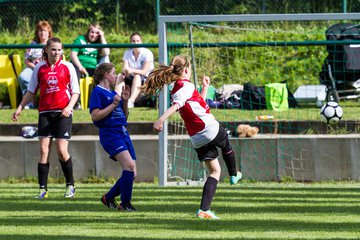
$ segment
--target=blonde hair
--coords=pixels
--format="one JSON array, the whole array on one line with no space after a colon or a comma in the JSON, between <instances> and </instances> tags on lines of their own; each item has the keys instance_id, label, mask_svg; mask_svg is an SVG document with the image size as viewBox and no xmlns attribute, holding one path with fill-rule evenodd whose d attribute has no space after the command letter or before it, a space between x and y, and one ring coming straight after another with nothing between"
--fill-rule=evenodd
<instances>
[{"instance_id":1,"label":"blonde hair","mask_svg":"<svg viewBox=\"0 0 360 240\"><path fill-rule=\"evenodd\" d=\"M111 72L112 69L115 68L114 64L110 63L102 63L95 69L94 78L95 83L98 84L104 79L105 73L107 73Z\"/></svg>"},{"instance_id":2,"label":"blonde hair","mask_svg":"<svg viewBox=\"0 0 360 240\"><path fill-rule=\"evenodd\" d=\"M164 65L160 65L149 74L145 83L140 87L141 91L147 95L149 94L156 95L157 91L163 88L165 84L169 84L178 80L182 77L185 68L190 66L190 63L185 56L177 55L171 61L170 66Z\"/></svg>"}]
</instances>

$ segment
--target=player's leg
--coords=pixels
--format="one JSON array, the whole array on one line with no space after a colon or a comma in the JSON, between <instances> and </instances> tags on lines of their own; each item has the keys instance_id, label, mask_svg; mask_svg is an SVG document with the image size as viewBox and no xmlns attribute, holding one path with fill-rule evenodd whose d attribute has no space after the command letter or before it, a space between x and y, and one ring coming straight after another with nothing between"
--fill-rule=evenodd
<instances>
[{"instance_id":1,"label":"player's leg","mask_svg":"<svg viewBox=\"0 0 360 240\"><path fill-rule=\"evenodd\" d=\"M40 199L47 198L48 196L48 189L47 184L48 180L49 168L49 154L51 149L51 145L52 139L49 137L39 137L40 149L40 160L39 160L37 169L38 173L39 193L39 194L35 197Z\"/></svg>"},{"instance_id":2,"label":"player's leg","mask_svg":"<svg viewBox=\"0 0 360 240\"><path fill-rule=\"evenodd\" d=\"M205 163L209 172L209 175L204 185L203 190L200 208L197 213L197 217L205 219L219 219L210 209L211 204L216 191L218 182L220 178L221 169L220 166L218 159L216 158L217 159L210 160L206 160Z\"/></svg>"},{"instance_id":3,"label":"player's leg","mask_svg":"<svg viewBox=\"0 0 360 240\"><path fill-rule=\"evenodd\" d=\"M218 151L215 145L214 146L211 142L199 148L195 148L199 160L205 163L209 173L209 175L205 183L203 188L202 197L201 201L200 208L197 212L197 217L204 219L219 219L210 209L211 204L216 191L217 185L220 178L221 170L220 165L218 159Z\"/></svg>"},{"instance_id":4,"label":"player's leg","mask_svg":"<svg viewBox=\"0 0 360 240\"><path fill-rule=\"evenodd\" d=\"M69 144L67 139L56 139L56 144L59 161L66 181L66 190L63 196L67 198L74 197L75 193L74 179L73 172L73 166L72 159L68 151L68 144Z\"/></svg>"},{"instance_id":5,"label":"player's leg","mask_svg":"<svg viewBox=\"0 0 360 240\"><path fill-rule=\"evenodd\" d=\"M227 133L225 129L221 126L219 128L219 132L215 139L213 141L216 146L221 148L222 156L226 165L230 178L230 184L233 185L237 183L242 177L242 175L241 171L237 171L236 163L235 154L233 150Z\"/></svg>"},{"instance_id":6,"label":"player's leg","mask_svg":"<svg viewBox=\"0 0 360 240\"><path fill-rule=\"evenodd\" d=\"M136 170L135 160L133 158L129 151L123 151L114 156L114 158L118 161L119 161L122 166L123 171L118 183L121 190L121 202L119 206L119 210L133 211L136 210L132 205L131 202L133 186L134 178Z\"/></svg>"},{"instance_id":7,"label":"player's leg","mask_svg":"<svg viewBox=\"0 0 360 240\"><path fill-rule=\"evenodd\" d=\"M58 158L66 181L66 189L64 197L68 198L70 197L74 197L75 193L74 179L73 174L73 166L72 159L68 151L68 146L69 142L67 141L71 138L72 124L72 114L68 117L64 117L60 115L56 115L58 116L54 116L54 122L52 125L53 136L57 139L55 140Z\"/></svg>"}]
</instances>

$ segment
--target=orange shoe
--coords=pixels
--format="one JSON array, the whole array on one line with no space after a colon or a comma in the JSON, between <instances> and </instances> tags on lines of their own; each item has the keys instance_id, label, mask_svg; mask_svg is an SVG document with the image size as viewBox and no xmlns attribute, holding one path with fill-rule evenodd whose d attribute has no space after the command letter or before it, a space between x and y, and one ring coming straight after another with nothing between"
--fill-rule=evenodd
<instances>
[{"instance_id":1,"label":"orange shoe","mask_svg":"<svg viewBox=\"0 0 360 240\"><path fill-rule=\"evenodd\" d=\"M200 209L199 209L197 213L197 217L201 219L211 219L216 220L220 219L220 218L216 216L214 212L210 211L211 210L204 211Z\"/></svg>"}]
</instances>

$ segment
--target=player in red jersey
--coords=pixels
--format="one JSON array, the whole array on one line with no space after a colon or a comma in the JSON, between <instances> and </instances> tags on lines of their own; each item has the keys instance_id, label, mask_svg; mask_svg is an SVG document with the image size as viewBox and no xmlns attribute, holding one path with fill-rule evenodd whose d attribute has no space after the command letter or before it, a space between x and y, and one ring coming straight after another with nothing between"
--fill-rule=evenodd
<instances>
[{"instance_id":1,"label":"player in red jersey","mask_svg":"<svg viewBox=\"0 0 360 240\"><path fill-rule=\"evenodd\" d=\"M210 112L210 107L206 104L205 99L210 81L210 77L204 76L202 80L203 86L201 94L196 90L195 85L190 82L191 72L191 66L189 61L183 56L175 56L172 60L170 66L161 65L150 73L145 83L141 88L145 94L154 94L159 90L163 88L165 84L175 84L171 92L172 105L154 124L154 129L158 131L162 131L164 121L178 110L185 123L186 128L200 161L204 161L209 171L209 175L204 185L202 198L200 208L197 213L197 217L208 219L219 219L210 209L220 176L221 169L218 159L218 152L217 147L221 148L223 158L227 166L230 177L230 184L235 184L242 178L242 174L236 170L236 163L233 149L229 141L228 134Z\"/></svg>"},{"instance_id":2,"label":"player in red jersey","mask_svg":"<svg viewBox=\"0 0 360 240\"><path fill-rule=\"evenodd\" d=\"M58 156L66 181L66 191L63 197L74 197L75 193L72 162L71 157L68 151L68 141L71 137L72 125L72 116L73 108L79 97L80 91L76 72L72 64L62 60L63 48L60 38L50 38L47 42L43 50L43 61L36 65L27 91L18 107L12 116L12 121L17 121L22 111L26 105L36 94L38 90L40 91L39 98L39 105L38 109L39 113L38 129L38 133L40 145L40 159L38 163L39 193L36 197L42 199L48 197L47 186L47 182L49 170L49 158L53 137L55 141Z\"/></svg>"}]
</instances>

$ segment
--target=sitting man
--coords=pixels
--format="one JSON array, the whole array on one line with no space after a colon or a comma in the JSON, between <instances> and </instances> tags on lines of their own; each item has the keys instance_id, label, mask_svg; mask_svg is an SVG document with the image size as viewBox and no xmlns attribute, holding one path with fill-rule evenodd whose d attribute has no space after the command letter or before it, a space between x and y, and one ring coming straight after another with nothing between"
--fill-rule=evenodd
<instances>
[{"instance_id":1,"label":"sitting man","mask_svg":"<svg viewBox=\"0 0 360 240\"><path fill-rule=\"evenodd\" d=\"M128 50L124 53L123 60L123 69L122 73L119 77L121 82L131 87L131 95L128 101L128 108L133 108L136 100L140 93L139 87L145 82L148 75L154 68L154 58L153 54L149 49L141 47L137 48L135 47ZM140 34L135 32L131 34L130 39L131 44L142 44L142 38Z\"/></svg>"}]
</instances>

